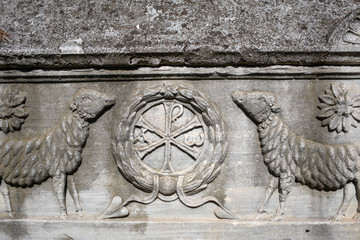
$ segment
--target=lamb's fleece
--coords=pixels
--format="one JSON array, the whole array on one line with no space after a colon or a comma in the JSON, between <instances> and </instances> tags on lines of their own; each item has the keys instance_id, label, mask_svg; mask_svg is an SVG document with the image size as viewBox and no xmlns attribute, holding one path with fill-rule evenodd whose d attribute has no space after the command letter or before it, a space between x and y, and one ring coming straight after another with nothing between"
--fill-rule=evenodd
<instances>
[{"instance_id":1,"label":"lamb's fleece","mask_svg":"<svg viewBox=\"0 0 360 240\"><path fill-rule=\"evenodd\" d=\"M336 190L343 187L350 181L354 180L354 174L358 171L358 167L360 163L360 154L359 144L347 145L325 145L311 141L299 136L295 133L276 115L273 112L266 121L258 126L259 136L261 143L261 149L264 156L264 162L267 166L270 173L280 178L280 172L291 172L295 177L296 181L315 189L320 190Z\"/></svg>"}]
</instances>

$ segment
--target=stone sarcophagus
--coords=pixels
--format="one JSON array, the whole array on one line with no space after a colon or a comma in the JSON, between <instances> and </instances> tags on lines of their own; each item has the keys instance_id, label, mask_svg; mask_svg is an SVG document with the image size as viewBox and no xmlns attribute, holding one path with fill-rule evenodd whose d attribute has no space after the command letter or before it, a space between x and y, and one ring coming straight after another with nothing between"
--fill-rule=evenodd
<instances>
[{"instance_id":1,"label":"stone sarcophagus","mask_svg":"<svg viewBox=\"0 0 360 240\"><path fill-rule=\"evenodd\" d=\"M360 239L360 60L360 9L356 0L327 1L284 0L228 1L149 0L95 1L18 1L2 0L0 8L0 239L250 239Z\"/></svg>"},{"instance_id":2,"label":"stone sarcophagus","mask_svg":"<svg viewBox=\"0 0 360 240\"><path fill-rule=\"evenodd\" d=\"M256 231L273 234L284 228L283 236L293 236L297 239L314 234L329 236L344 234L350 239L356 239L359 219L359 193L360 149L357 126L360 119L360 86L357 81L348 78L357 76L359 68L349 68L347 73L338 74L336 68L309 68L287 67L284 75L284 68L246 68L253 74L244 74L244 68L185 69L192 74L183 74L184 68L161 67L155 70L148 68L133 70L104 70L66 71L29 72L25 75L17 70L2 71L0 170L2 180L1 187L1 233L4 238L42 238L36 231L49 231L48 236L62 238L84 239L124 232L130 237L151 237L156 234L165 239L180 236L186 238L211 238L221 236L235 238L244 234L250 237ZM304 78L305 74L321 74L323 79ZM263 79L264 74L272 75L273 80ZM100 78L95 82L88 80L100 74ZM22 231L6 231L19 226ZM107 81L109 76L116 76L116 80ZM220 235L211 233L215 227ZM46 227L42 226L43 221L49 222ZM293 229L299 230L299 235L293 233ZM332 230L322 230L330 225ZM33 81L34 76L42 81ZM67 82L76 76L76 81ZM171 233L177 229L179 235Z\"/></svg>"}]
</instances>

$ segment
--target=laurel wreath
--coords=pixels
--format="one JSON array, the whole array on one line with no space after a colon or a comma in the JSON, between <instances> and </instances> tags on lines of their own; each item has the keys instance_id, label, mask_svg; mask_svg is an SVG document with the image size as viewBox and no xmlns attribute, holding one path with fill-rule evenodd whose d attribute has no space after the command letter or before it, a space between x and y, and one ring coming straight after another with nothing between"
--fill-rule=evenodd
<instances>
[{"instance_id":1,"label":"laurel wreath","mask_svg":"<svg viewBox=\"0 0 360 240\"><path fill-rule=\"evenodd\" d=\"M201 93L195 90L181 86L159 86L152 88L147 88L139 90L135 93L130 101L125 104L120 117L120 121L116 129L112 143L113 155L120 171L125 178L135 186L140 189L147 192L152 192L154 188L155 180L156 175L163 175L149 171L140 161L130 141L130 137L132 129L131 126L135 119L138 111L151 102L163 99L173 99L183 103L190 104L201 116L208 129L208 148L203 150L208 152L200 155L194 168L189 173L184 173L182 183L182 189L186 194L191 195L196 193L206 188L208 184L214 180L220 172L222 164L226 156L227 148L225 125L218 110L213 103L209 102Z\"/></svg>"}]
</instances>

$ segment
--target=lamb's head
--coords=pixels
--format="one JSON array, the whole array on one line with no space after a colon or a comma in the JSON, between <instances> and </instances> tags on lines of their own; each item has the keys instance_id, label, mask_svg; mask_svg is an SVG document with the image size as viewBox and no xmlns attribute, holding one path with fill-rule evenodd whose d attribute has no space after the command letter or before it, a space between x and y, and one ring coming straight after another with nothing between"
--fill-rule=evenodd
<instances>
[{"instance_id":1,"label":"lamb's head","mask_svg":"<svg viewBox=\"0 0 360 240\"><path fill-rule=\"evenodd\" d=\"M95 119L98 116L108 108L115 104L115 96L110 94L106 94L96 90L92 90L84 88L80 88L82 89L77 90L70 105L71 110L77 113L82 119L87 120Z\"/></svg>"},{"instance_id":2,"label":"lamb's head","mask_svg":"<svg viewBox=\"0 0 360 240\"><path fill-rule=\"evenodd\" d=\"M269 117L272 112L276 113L282 110L276 105L274 96L271 93L263 91L236 91L232 93L232 99L250 118L253 121L257 124L259 124L263 122Z\"/></svg>"}]
</instances>

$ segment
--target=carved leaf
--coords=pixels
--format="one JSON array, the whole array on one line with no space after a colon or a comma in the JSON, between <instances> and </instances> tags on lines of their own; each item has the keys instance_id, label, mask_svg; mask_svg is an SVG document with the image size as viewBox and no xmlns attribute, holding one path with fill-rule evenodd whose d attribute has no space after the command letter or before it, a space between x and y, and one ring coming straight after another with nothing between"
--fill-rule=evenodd
<instances>
[{"instance_id":1,"label":"carved leaf","mask_svg":"<svg viewBox=\"0 0 360 240\"><path fill-rule=\"evenodd\" d=\"M356 99L352 101L352 106L355 108L359 108L360 106L360 99Z\"/></svg>"},{"instance_id":2,"label":"carved leaf","mask_svg":"<svg viewBox=\"0 0 360 240\"><path fill-rule=\"evenodd\" d=\"M343 124L342 122L344 132L348 132L350 130L352 122L351 119L353 118L349 117L344 117L343 120Z\"/></svg>"},{"instance_id":3,"label":"carved leaf","mask_svg":"<svg viewBox=\"0 0 360 240\"><path fill-rule=\"evenodd\" d=\"M222 151L222 147L220 143L216 145L212 158L213 159L220 159L221 157Z\"/></svg>"},{"instance_id":4,"label":"carved leaf","mask_svg":"<svg viewBox=\"0 0 360 240\"><path fill-rule=\"evenodd\" d=\"M328 126L331 120L335 118L336 116L337 115L334 115L330 116L330 117L323 120L322 119L321 126L325 127L323 126ZM330 127L329 130L331 130Z\"/></svg>"},{"instance_id":5,"label":"carved leaf","mask_svg":"<svg viewBox=\"0 0 360 240\"><path fill-rule=\"evenodd\" d=\"M347 93L347 98L354 102L356 101L360 101L360 93L359 89L355 88L350 88Z\"/></svg>"},{"instance_id":6,"label":"carved leaf","mask_svg":"<svg viewBox=\"0 0 360 240\"><path fill-rule=\"evenodd\" d=\"M152 97L158 94L159 94L160 90L158 89L145 89L143 95L144 93L143 98L144 101L151 100L152 100Z\"/></svg>"},{"instance_id":7,"label":"carved leaf","mask_svg":"<svg viewBox=\"0 0 360 240\"><path fill-rule=\"evenodd\" d=\"M206 110L208 106L207 102L202 98L197 96L195 96L194 99L195 101L199 106L202 110L202 111L206 111Z\"/></svg>"},{"instance_id":8,"label":"carved leaf","mask_svg":"<svg viewBox=\"0 0 360 240\"><path fill-rule=\"evenodd\" d=\"M340 118L336 117L335 117L330 121L329 126L329 128L332 130L336 129L339 125L340 123L341 125L341 121Z\"/></svg>"},{"instance_id":9,"label":"carved leaf","mask_svg":"<svg viewBox=\"0 0 360 240\"><path fill-rule=\"evenodd\" d=\"M205 182L210 183L215 180L216 177L220 174L222 167L223 166L218 166L212 173L211 177Z\"/></svg>"},{"instance_id":10,"label":"carved leaf","mask_svg":"<svg viewBox=\"0 0 360 240\"><path fill-rule=\"evenodd\" d=\"M336 84L331 84L331 89L333 93L335 98L339 98L341 96L345 95L343 90L342 87L343 86L339 86Z\"/></svg>"},{"instance_id":11,"label":"carved leaf","mask_svg":"<svg viewBox=\"0 0 360 240\"><path fill-rule=\"evenodd\" d=\"M208 114L203 113L202 116L205 123L205 124L209 126L212 125L212 122L207 115Z\"/></svg>"},{"instance_id":12,"label":"carved leaf","mask_svg":"<svg viewBox=\"0 0 360 240\"><path fill-rule=\"evenodd\" d=\"M194 98L194 94L192 90L188 89L181 89L179 92L179 94L186 98L190 100L193 100Z\"/></svg>"},{"instance_id":13,"label":"carved leaf","mask_svg":"<svg viewBox=\"0 0 360 240\"><path fill-rule=\"evenodd\" d=\"M211 119L211 121L217 122L218 121L218 117L216 113L215 112L210 109L212 108L208 108L207 114L208 112L209 119Z\"/></svg>"},{"instance_id":14,"label":"carved leaf","mask_svg":"<svg viewBox=\"0 0 360 240\"><path fill-rule=\"evenodd\" d=\"M8 133L10 131L8 123L8 121L0 119L0 131L1 129L4 133Z\"/></svg>"},{"instance_id":15,"label":"carved leaf","mask_svg":"<svg viewBox=\"0 0 360 240\"><path fill-rule=\"evenodd\" d=\"M351 120L351 126L352 126L356 128L358 127L358 123L354 118L350 117L349 119Z\"/></svg>"},{"instance_id":16,"label":"carved leaf","mask_svg":"<svg viewBox=\"0 0 360 240\"><path fill-rule=\"evenodd\" d=\"M322 108L320 113L316 116L319 118L327 118L334 114L335 112L335 108L332 106L327 106Z\"/></svg>"},{"instance_id":17,"label":"carved leaf","mask_svg":"<svg viewBox=\"0 0 360 240\"><path fill-rule=\"evenodd\" d=\"M335 101L333 97L329 95L322 95L324 96L320 96L319 99L323 102L329 105L335 105Z\"/></svg>"},{"instance_id":18,"label":"carved leaf","mask_svg":"<svg viewBox=\"0 0 360 240\"><path fill-rule=\"evenodd\" d=\"M9 119L9 123L10 131L12 130L12 131L20 129L21 125L20 121L17 119Z\"/></svg>"},{"instance_id":19,"label":"carved leaf","mask_svg":"<svg viewBox=\"0 0 360 240\"><path fill-rule=\"evenodd\" d=\"M360 121L360 110L356 109L354 109L354 111L350 114L358 121Z\"/></svg>"},{"instance_id":20,"label":"carved leaf","mask_svg":"<svg viewBox=\"0 0 360 240\"><path fill-rule=\"evenodd\" d=\"M10 100L11 107L15 107L19 106L19 105L24 103L26 98L24 97L26 96L17 95L13 97Z\"/></svg>"},{"instance_id":21,"label":"carved leaf","mask_svg":"<svg viewBox=\"0 0 360 240\"><path fill-rule=\"evenodd\" d=\"M14 116L21 118L25 118L29 115L24 108L15 108L13 111Z\"/></svg>"}]
</instances>

